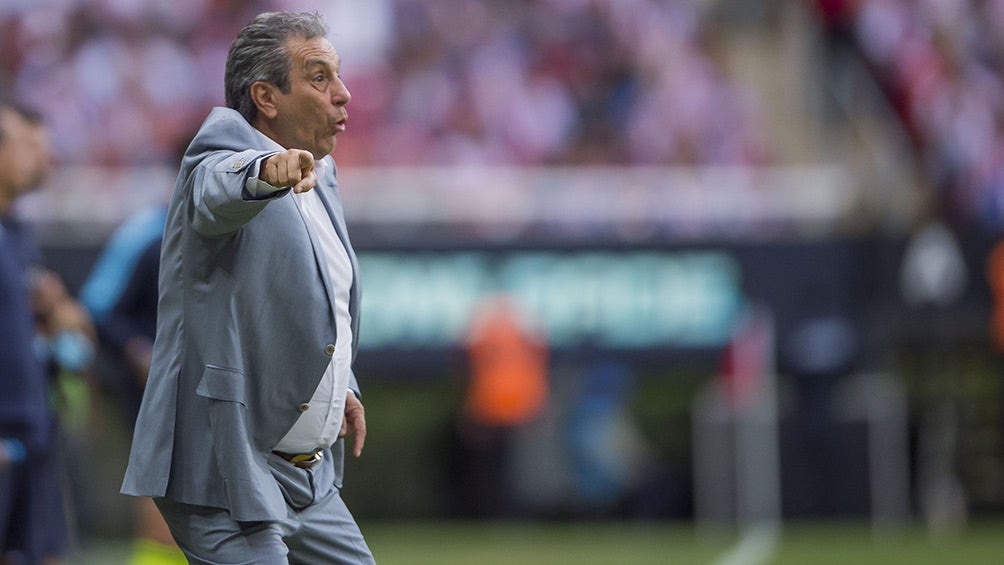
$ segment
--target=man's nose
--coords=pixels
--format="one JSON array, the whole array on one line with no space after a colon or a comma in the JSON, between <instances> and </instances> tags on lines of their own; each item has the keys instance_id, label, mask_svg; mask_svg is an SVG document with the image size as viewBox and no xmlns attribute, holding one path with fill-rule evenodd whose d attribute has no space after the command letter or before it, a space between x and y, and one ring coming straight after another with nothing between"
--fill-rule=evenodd
<instances>
[{"instance_id":1,"label":"man's nose","mask_svg":"<svg viewBox=\"0 0 1004 565\"><path fill-rule=\"evenodd\" d=\"M343 106L349 103L351 99L351 94L345 85L341 80L338 80L336 86L332 90L332 101L335 106Z\"/></svg>"}]
</instances>

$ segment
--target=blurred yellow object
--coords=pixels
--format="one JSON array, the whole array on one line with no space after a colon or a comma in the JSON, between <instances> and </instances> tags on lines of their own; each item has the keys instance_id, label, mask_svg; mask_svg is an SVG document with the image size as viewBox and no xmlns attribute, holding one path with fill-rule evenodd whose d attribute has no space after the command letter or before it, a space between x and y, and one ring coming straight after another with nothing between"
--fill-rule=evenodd
<instances>
[{"instance_id":1,"label":"blurred yellow object","mask_svg":"<svg viewBox=\"0 0 1004 565\"><path fill-rule=\"evenodd\" d=\"M128 565L187 565L188 562L181 550L176 547L162 544L152 540L141 539L134 542L134 550Z\"/></svg>"},{"instance_id":2,"label":"blurred yellow object","mask_svg":"<svg viewBox=\"0 0 1004 565\"><path fill-rule=\"evenodd\" d=\"M73 432L84 430L91 416L91 393L89 384L85 378L79 374L63 370L59 372L57 384L58 389L53 400L54 408L60 417L60 421L64 429Z\"/></svg>"}]
</instances>

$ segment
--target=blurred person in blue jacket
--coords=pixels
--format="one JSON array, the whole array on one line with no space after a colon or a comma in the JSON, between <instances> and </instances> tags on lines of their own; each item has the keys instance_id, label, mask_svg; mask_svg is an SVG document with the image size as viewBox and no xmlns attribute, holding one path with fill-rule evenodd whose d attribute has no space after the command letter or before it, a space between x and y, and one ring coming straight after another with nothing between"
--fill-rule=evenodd
<instances>
[{"instance_id":1,"label":"blurred person in blue jacket","mask_svg":"<svg viewBox=\"0 0 1004 565\"><path fill-rule=\"evenodd\" d=\"M103 374L110 375L108 385L120 402L120 408L130 431L134 428L150 367L157 319L158 283L161 243L167 216L166 205L140 211L120 226L110 238L81 291L80 299L94 320L101 346ZM167 525L150 498L138 497L135 512L135 541L130 565L167 565L188 563L183 554L177 547Z\"/></svg>"},{"instance_id":2,"label":"blurred person in blue jacket","mask_svg":"<svg viewBox=\"0 0 1004 565\"><path fill-rule=\"evenodd\" d=\"M126 365L119 373L127 373L127 378L113 385L123 402L122 408L130 423L134 424L148 372L156 327L156 317L160 247L166 218L166 207L158 207L140 211L124 222L109 239L80 293L80 300L93 318L102 347Z\"/></svg>"},{"instance_id":3,"label":"blurred person in blue jacket","mask_svg":"<svg viewBox=\"0 0 1004 565\"><path fill-rule=\"evenodd\" d=\"M54 396L49 377L59 371L81 372L88 366L93 350L93 329L85 311L71 298L59 276L42 267L41 254L26 225L16 218L11 210L17 197L40 184L51 163L47 133L40 114L8 102L0 102L0 563L53 563L68 552L70 535L61 485L62 467L57 438L57 420L50 399Z\"/></svg>"},{"instance_id":4,"label":"blurred person in blue jacket","mask_svg":"<svg viewBox=\"0 0 1004 565\"><path fill-rule=\"evenodd\" d=\"M583 368L567 414L566 442L575 510L589 518L612 517L618 514L645 515L643 498L650 498L650 505L657 506L668 498L656 485L659 468L652 447L642 433L631 412L631 403L637 391L637 378L625 364L612 359L598 359Z\"/></svg>"}]
</instances>

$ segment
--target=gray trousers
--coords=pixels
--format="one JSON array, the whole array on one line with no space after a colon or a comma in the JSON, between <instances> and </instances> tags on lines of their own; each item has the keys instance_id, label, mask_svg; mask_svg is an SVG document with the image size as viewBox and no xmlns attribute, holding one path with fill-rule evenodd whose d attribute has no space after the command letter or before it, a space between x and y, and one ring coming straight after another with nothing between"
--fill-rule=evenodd
<instances>
[{"instance_id":1,"label":"gray trousers","mask_svg":"<svg viewBox=\"0 0 1004 565\"><path fill-rule=\"evenodd\" d=\"M262 522L240 522L232 520L225 509L197 506L160 498L155 501L180 548L192 564L204 565L375 564L374 559L354 519L334 486L334 468L330 457L324 458L309 469L301 469L274 455L270 455L269 464L286 500L287 516L285 520Z\"/></svg>"}]
</instances>

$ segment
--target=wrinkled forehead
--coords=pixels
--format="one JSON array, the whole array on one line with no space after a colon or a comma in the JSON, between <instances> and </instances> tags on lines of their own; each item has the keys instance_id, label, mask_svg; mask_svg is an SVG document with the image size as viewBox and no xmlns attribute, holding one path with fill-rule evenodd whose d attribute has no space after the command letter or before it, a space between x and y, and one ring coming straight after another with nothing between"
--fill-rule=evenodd
<instances>
[{"instance_id":1,"label":"wrinkled forehead","mask_svg":"<svg viewBox=\"0 0 1004 565\"><path fill-rule=\"evenodd\" d=\"M294 67L305 68L316 65L328 66L336 68L340 65L340 57L331 42L326 37L316 37L308 39L301 37L294 36L287 41L287 45Z\"/></svg>"}]
</instances>

